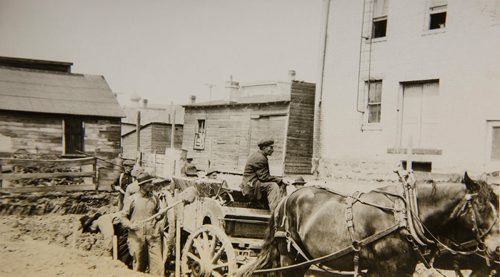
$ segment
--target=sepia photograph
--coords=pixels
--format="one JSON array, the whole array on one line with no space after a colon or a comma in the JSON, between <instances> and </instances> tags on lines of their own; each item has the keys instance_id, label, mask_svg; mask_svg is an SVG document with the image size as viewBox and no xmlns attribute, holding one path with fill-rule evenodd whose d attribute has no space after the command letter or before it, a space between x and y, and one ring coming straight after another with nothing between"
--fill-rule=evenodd
<instances>
[{"instance_id":1,"label":"sepia photograph","mask_svg":"<svg viewBox=\"0 0 500 277\"><path fill-rule=\"evenodd\" d=\"M193 277L303 276L430 277L487 277L500 276L500 0L17 0L0 0L0 277L40 276Z\"/></svg>"}]
</instances>

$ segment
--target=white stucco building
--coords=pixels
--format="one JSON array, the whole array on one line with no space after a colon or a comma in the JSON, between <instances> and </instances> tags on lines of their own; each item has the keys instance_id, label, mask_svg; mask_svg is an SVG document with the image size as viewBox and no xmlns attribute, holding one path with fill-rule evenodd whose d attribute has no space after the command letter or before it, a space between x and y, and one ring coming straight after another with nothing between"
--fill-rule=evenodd
<instances>
[{"instance_id":1,"label":"white stucco building","mask_svg":"<svg viewBox=\"0 0 500 277\"><path fill-rule=\"evenodd\" d=\"M477 173L500 170L500 0L461 1L457 0L330 0L325 0L326 36L324 63L320 93L320 120L317 138L320 146L315 150L333 174L349 165L362 163L369 166L362 170L390 172L398 162L409 158L407 153L411 152L414 170L448 173L459 173L467 170Z\"/></svg>"}]
</instances>

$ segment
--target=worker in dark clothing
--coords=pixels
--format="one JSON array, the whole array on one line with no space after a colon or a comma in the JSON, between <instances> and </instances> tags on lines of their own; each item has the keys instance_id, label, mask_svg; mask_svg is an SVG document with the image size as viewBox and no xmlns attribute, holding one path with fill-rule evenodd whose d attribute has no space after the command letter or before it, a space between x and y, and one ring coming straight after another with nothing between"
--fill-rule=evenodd
<instances>
[{"instance_id":1,"label":"worker in dark clothing","mask_svg":"<svg viewBox=\"0 0 500 277\"><path fill-rule=\"evenodd\" d=\"M242 182L240 186L242 190L243 195L250 199L252 201L257 202L261 201L263 194L267 197L268 206L271 211L273 211L284 194L284 189L285 185L281 177L271 176L269 169L268 156L272 155L274 148L274 140L270 139L263 139L258 144L259 150L256 152L250 155L244 169L243 178Z\"/></svg>"},{"instance_id":2,"label":"worker in dark clothing","mask_svg":"<svg viewBox=\"0 0 500 277\"><path fill-rule=\"evenodd\" d=\"M113 188L118 191L120 192L120 194L118 200L118 209L120 210L123 208L124 204L124 199L128 185L134 182L134 179L131 173L134 165L136 161L130 160L125 160L123 163L123 171L120 175L117 181L117 184L114 184Z\"/></svg>"},{"instance_id":3,"label":"worker in dark clothing","mask_svg":"<svg viewBox=\"0 0 500 277\"><path fill-rule=\"evenodd\" d=\"M130 201L127 201L121 213L121 224L129 230L128 237L128 243L131 254L133 258L133 270L143 272L149 267L149 273L155 275L163 276L164 272L164 266L162 261L161 238L161 222L162 216L160 215L150 220L146 220L156 214L160 209L160 202L157 196L153 194L153 177L147 173L142 173L138 178L139 191L131 196Z\"/></svg>"}]
</instances>

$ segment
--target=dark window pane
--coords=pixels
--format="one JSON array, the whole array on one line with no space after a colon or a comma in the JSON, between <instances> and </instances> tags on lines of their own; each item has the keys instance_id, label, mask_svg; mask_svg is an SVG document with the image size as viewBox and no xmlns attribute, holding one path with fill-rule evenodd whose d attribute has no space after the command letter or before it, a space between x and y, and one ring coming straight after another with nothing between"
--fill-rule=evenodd
<instances>
[{"instance_id":1,"label":"dark window pane","mask_svg":"<svg viewBox=\"0 0 500 277\"><path fill-rule=\"evenodd\" d=\"M373 22L373 25L372 38L377 38L384 37L386 36L387 24L387 19L383 20L377 20Z\"/></svg>"},{"instance_id":2,"label":"dark window pane","mask_svg":"<svg viewBox=\"0 0 500 277\"><path fill-rule=\"evenodd\" d=\"M83 124L81 119L77 118L68 118L64 120L65 126L64 131L65 129L65 154L78 154L77 150L78 151L83 152L83 143L84 139Z\"/></svg>"},{"instance_id":3,"label":"dark window pane","mask_svg":"<svg viewBox=\"0 0 500 277\"><path fill-rule=\"evenodd\" d=\"M430 30L435 29L445 28L446 20L446 12L443 12L439 13L435 13L430 15L430 24L429 28Z\"/></svg>"},{"instance_id":4,"label":"dark window pane","mask_svg":"<svg viewBox=\"0 0 500 277\"><path fill-rule=\"evenodd\" d=\"M500 160L500 127L494 127L492 131L492 142L491 159L494 160Z\"/></svg>"}]
</instances>

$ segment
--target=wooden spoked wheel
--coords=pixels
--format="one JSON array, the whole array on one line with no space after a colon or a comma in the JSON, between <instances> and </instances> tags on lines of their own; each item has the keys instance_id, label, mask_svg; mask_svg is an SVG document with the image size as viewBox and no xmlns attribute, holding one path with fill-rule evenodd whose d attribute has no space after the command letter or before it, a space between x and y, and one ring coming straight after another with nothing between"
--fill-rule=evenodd
<instances>
[{"instance_id":1,"label":"wooden spoked wheel","mask_svg":"<svg viewBox=\"0 0 500 277\"><path fill-rule=\"evenodd\" d=\"M202 276L206 277L211 276L219 277L224 276L232 276L235 272L237 268L234 249L228 237L220 228L213 225L205 225L191 234L188 238L182 251L181 266L183 276Z\"/></svg>"}]
</instances>

